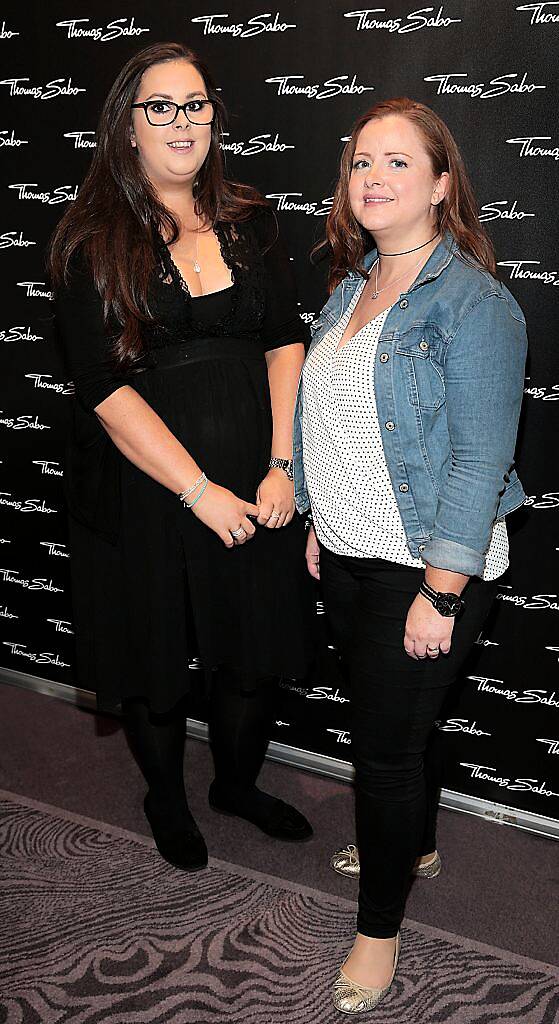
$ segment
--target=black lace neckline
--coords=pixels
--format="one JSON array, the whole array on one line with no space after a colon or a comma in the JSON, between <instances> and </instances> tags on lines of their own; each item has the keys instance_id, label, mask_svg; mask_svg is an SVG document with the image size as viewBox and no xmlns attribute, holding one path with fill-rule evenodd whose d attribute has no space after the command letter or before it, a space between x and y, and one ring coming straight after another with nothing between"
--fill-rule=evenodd
<instances>
[{"instance_id":1,"label":"black lace neckline","mask_svg":"<svg viewBox=\"0 0 559 1024\"><path fill-rule=\"evenodd\" d=\"M205 296L198 296L192 295L189 286L177 264L175 262L168 245L161 240L168 257L168 261L172 266L175 272L174 277L178 282L182 290L188 295L191 300L197 298ZM219 294L220 291L225 291L230 287L234 286L235 282L233 269L230 267L225 259L223 240L218 230L214 229L220 248L221 254L225 264L231 272L232 280L232 285L224 289L220 289L216 292L206 294Z\"/></svg>"},{"instance_id":2,"label":"black lace neckline","mask_svg":"<svg viewBox=\"0 0 559 1024\"><path fill-rule=\"evenodd\" d=\"M216 296L226 291L231 291L231 302L227 311L212 323L212 335L221 336L254 333L263 319L265 303L262 261L256 237L248 225L225 224L218 222L214 227L224 263L231 272L232 284L229 288L208 294ZM208 334L208 325L197 319L194 310L194 299L207 296L193 297L165 242L159 235L157 242L160 262L159 279L163 288L172 288L174 293L180 295L182 313L177 322L162 324L166 334L170 334L173 341L179 334L181 340L194 335Z\"/></svg>"}]
</instances>

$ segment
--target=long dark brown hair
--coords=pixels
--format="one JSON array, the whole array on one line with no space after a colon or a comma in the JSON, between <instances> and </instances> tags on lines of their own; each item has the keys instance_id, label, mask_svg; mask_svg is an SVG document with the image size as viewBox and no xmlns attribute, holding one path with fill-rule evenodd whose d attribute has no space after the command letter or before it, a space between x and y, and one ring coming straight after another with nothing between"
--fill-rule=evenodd
<instances>
[{"instance_id":1,"label":"long dark brown hair","mask_svg":"<svg viewBox=\"0 0 559 1024\"><path fill-rule=\"evenodd\" d=\"M156 43L134 55L120 71L105 101L97 131L97 148L90 167L76 198L60 221L50 243L48 263L54 288L69 280L72 256L78 251L85 259L104 304L105 324L113 336L115 361L123 368L132 364L143 352L142 324L154 322L148 303L148 292L157 257L155 245L158 234L164 234L167 241L175 242L179 234L179 227L173 214L161 201L143 170L136 150L130 145L131 105L137 96L142 76L154 64L180 60L190 63L200 74L215 111L208 154L196 178L195 211L204 222L241 222L251 216L256 207L268 204L254 189L226 179L220 143L226 122L226 111L209 70L197 54L182 43Z\"/></svg>"},{"instance_id":2,"label":"long dark brown hair","mask_svg":"<svg viewBox=\"0 0 559 1024\"><path fill-rule=\"evenodd\" d=\"M437 179L443 172L449 172L448 192L437 207L437 225L441 234L448 230L459 244L461 253L496 276L496 265L493 244L480 222L476 200L460 151L449 129L438 115L427 106L404 97L378 102L359 118L354 126L341 158L340 173L331 210L326 223L326 239L315 247L314 254L328 247L331 258L329 277L329 285L331 292L352 269L366 276L362 261L371 239L355 218L349 202L349 185L357 139L361 130L369 121L393 115L404 117L418 129L430 158L434 175Z\"/></svg>"}]
</instances>

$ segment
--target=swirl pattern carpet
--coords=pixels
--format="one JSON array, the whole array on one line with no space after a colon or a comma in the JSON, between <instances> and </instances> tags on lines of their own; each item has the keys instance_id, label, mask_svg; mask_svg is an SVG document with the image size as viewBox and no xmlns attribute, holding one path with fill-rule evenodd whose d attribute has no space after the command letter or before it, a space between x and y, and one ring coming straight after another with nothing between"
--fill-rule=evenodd
<instances>
[{"instance_id":1,"label":"swirl pattern carpet","mask_svg":"<svg viewBox=\"0 0 559 1024\"><path fill-rule=\"evenodd\" d=\"M161 861L150 839L0 791L0 1024L288 1024L331 1024L345 1020L331 1005L330 986L351 943L355 914L354 903L213 859L206 871L188 876ZM392 992L378 1009L361 1018L371 1024L554 1024L559 1014L559 979L556 968L408 921L402 932L402 957Z\"/></svg>"}]
</instances>

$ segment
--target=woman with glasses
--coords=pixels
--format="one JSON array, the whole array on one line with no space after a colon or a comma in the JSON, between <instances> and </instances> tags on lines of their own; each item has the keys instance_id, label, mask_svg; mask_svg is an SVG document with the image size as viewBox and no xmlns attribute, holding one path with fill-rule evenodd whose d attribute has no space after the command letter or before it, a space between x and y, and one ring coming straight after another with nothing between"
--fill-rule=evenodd
<instances>
[{"instance_id":1,"label":"woman with glasses","mask_svg":"<svg viewBox=\"0 0 559 1024\"><path fill-rule=\"evenodd\" d=\"M344 152L327 232L331 261L331 296L315 322L297 406L294 446L297 508L302 512L311 505L313 521L307 544L308 571L322 582L326 608L351 685L351 756L355 767L357 846L334 855L333 867L360 880L357 937L334 985L334 1005L347 1014L373 1009L389 991L398 960L401 925L411 873L434 877L441 867L434 840L438 773L425 763L426 748L447 691L478 636L508 562L506 515L523 503L525 495L512 465L524 382L526 331L522 310L496 276L495 251L479 221L475 199L461 156L448 127L424 104L401 98L378 103L358 120Z\"/></svg>"},{"instance_id":2,"label":"woman with glasses","mask_svg":"<svg viewBox=\"0 0 559 1024\"><path fill-rule=\"evenodd\" d=\"M143 805L161 855L180 868L196 871L207 863L207 847L188 807L182 771L189 658L196 651L208 684L210 736L216 769L208 798L213 809L248 820L269 835L284 840L307 840L313 831L299 811L256 787L274 720L275 683L280 675L303 677L308 667L311 597L303 571L304 529L293 505L291 422L306 333L297 311L293 281L272 210L255 190L225 179L220 147L225 111L207 69L192 51L175 43L150 46L130 59L112 86L100 118L96 154L78 196L54 233L50 258L60 335L77 394L64 474L70 517L74 608L80 685L97 692L99 709L122 710L130 741L149 788Z\"/></svg>"}]
</instances>

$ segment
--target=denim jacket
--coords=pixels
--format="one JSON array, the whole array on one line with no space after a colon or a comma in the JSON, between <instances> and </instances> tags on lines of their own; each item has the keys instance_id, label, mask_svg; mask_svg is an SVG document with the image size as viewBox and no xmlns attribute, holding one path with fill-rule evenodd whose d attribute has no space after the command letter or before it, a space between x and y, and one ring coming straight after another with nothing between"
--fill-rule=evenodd
<instances>
[{"instance_id":1,"label":"denim jacket","mask_svg":"<svg viewBox=\"0 0 559 1024\"><path fill-rule=\"evenodd\" d=\"M524 383L524 369L527 349L526 324L521 310L507 288L485 271L464 260L453 237L447 232L409 290L401 295L386 318L375 356L375 395L385 457L411 554L437 567L469 575L482 575L494 522L523 504L526 497L513 465L517 431ZM337 287L311 326L311 351L348 308L362 277L351 271ZM296 507L302 514L310 505L304 474L302 450L302 420L303 398L301 377L296 404L293 448ZM368 271L376 259L376 249L366 255L364 265Z\"/></svg>"}]
</instances>

